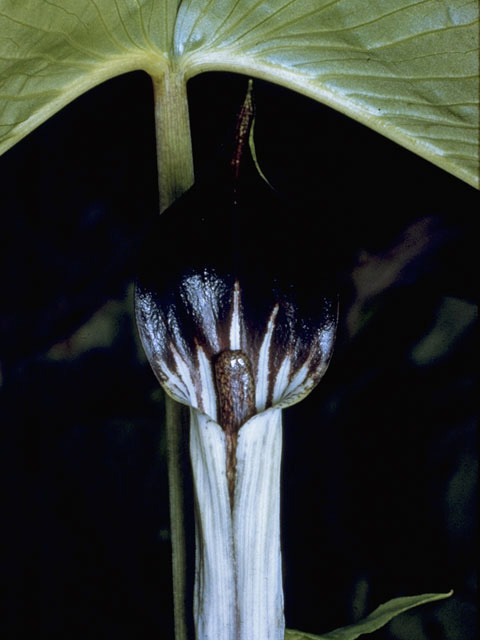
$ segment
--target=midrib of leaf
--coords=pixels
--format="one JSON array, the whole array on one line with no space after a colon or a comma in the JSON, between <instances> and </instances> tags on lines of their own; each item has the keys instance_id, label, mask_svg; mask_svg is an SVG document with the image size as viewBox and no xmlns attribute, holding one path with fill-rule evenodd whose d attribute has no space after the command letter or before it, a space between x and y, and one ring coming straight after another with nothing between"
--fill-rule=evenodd
<instances>
[{"instance_id":1,"label":"midrib of leaf","mask_svg":"<svg viewBox=\"0 0 480 640\"><path fill-rule=\"evenodd\" d=\"M252 62L252 58L239 56L231 52L226 55L211 55L199 56L189 68L189 78L206 71L220 70L243 74L274 82L321 102L388 137L413 152L421 156L477 188L479 183L478 168L478 127L473 124L466 124L456 121L452 125L457 133L462 129L470 129L475 134L463 139L456 134L449 139L457 146L468 145L474 153L461 154L440 145L442 138L431 135L420 135L414 132L416 119L408 115L390 113L387 120L383 108L380 116L375 115L370 105L363 105L361 101L354 103L344 94L331 90L326 86L319 86L307 75L301 75L297 72L271 66L261 61ZM395 121L403 117L409 128L395 125ZM439 125L431 118L424 118L430 128ZM451 163L453 158L464 158L465 162L458 164ZM341 78L342 74L325 74L325 78ZM464 105L473 104L476 108L476 103L465 102ZM357 79L370 77L357 75ZM428 103L418 103L428 107Z\"/></svg>"}]
</instances>

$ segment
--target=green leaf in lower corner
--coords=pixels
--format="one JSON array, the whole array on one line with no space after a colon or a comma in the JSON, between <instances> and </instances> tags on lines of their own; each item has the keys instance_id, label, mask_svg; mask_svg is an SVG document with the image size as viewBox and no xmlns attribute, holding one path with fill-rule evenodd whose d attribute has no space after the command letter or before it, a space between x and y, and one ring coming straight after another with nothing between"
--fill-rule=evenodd
<instances>
[{"instance_id":1,"label":"green leaf in lower corner","mask_svg":"<svg viewBox=\"0 0 480 640\"><path fill-rule=\"evenodd\" d=\"M285 640L355 640L362 635L374 632L389 623L393 618L406 611L420 605L451 597L453 590L445 594L424 594L415 596L395 598L380 606L364 619L354 624L341 628L320 636L293 630L287 630L285 636Z\"/></svg>"}]
</instances>

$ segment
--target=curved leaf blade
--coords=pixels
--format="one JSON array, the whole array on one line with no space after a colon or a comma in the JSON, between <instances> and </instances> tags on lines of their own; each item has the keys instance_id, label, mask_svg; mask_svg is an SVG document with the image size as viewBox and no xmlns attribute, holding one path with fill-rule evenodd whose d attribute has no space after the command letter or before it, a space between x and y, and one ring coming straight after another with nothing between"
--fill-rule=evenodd
<instances>
[{"instance_id":1,"label":"curved leaf blade","mask_svg":"<svg viewBox=\"0 0 480 640\"><path fill-rule=\"evenodd\" d=\"M347 114L475 186L479 184L478 133L478 6L475 0L340 0L23 0L0 0L0 152L5 151L71 100L107 78L139 68L158 79L169 69L187 78L207 70L229 70L271 80L311 97Z\"/></svg>"},{"instance_id":2,"label":"curved leaf blade","mask_svg":"<svg viewBox=\"0 0 480 640\"><path fill-rule=\"evenodd\" d=\"M366 3L362 0L207 0L189 0L181 4L174 41L176 54L187 57L186 67L191 75L206 70L221 69L246 73L284 85L327 104L392 139L477 187L479 176L478 141L478 101L479 91L478 68L478 5L476 1L450 0L377 0Z\"/></svg>"},{"instance_id":3,"label":"curved leaf blade","mask_svg":"<svg viewBox=\"0 0 480 640\"><path fill-rule=\"evenodd\" d=\"M443 594L425 594L416 596L402 597L393 599L375 609L372 613L360 622L341 628L320 636L287 629L285 636L285 640L355 640L362 635L374 632L387 624L395 617L408 610L424 604L444 599L450 597L453 592Z\"/></svg>"},{"instance_id":4,"label":"curved leaf blade","mask_svg":"<svg viewBox=\"0 0 480 640\"><path fill-rule=\"evenodd\" d=\"M0 152L5 151L74 98L108 78L136 69L145 69L153 75L159 75L166 64L166 53L170 48L178 0L21 0L0 0Z\"/></svg>"}]
</instances>

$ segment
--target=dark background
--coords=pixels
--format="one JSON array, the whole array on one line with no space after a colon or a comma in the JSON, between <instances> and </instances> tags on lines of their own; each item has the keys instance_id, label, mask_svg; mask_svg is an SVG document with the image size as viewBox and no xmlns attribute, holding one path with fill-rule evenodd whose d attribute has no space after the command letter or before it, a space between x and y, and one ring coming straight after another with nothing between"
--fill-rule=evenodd
<instances>
[{"instance_id":1,"label":"dark background","mask_svg":"<svg viewBox=\"0 0 480 640\"><path fill-rule=\"evenodd\" d=\"M341 316L335 355L323 382L304 402L285 411L283 529L287 625L317 634L352 622L393 596L456 590L452 599L411 612L371 637L380 640L472 640L475 636L475 567L477 464L473 390L476 242L472 227L479 196L475 190L335 111L281 88L258 81L256 135L258 157L269 180L297 208L290 224L303 226L306 238L318 238L318 253L330 252L341 292ZM139 72L109 81L68 106L0 159L1 252L1 439L3 562L6 610L1 617L4 638L24 638L34 633L63 638L173 638L168 509L162 394L139 346L132 315L132 287L143 234L158 210L151 81ZM228 144L246 79L228 74L205 74L188 83L197 176L215 169L221 144ZM182 237L159 239L158 252L173 251ZM264 224L275 224L274 212L265 212ZM281 249L302 255L299 244Z\"/></svg>"}]
</instances>

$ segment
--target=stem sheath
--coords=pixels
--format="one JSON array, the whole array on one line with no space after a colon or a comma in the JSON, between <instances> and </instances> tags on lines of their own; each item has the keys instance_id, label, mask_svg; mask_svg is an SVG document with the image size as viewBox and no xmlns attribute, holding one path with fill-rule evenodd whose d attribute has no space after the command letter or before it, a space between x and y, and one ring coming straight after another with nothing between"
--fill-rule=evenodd
<instances>
[{"instance_id":1,"label":"stem sheath","mask_svg":"<svg viewBox=\"0 0 480 640\"><path fill-rule=\"evenodd\" d=\"M153 79L155 104L155 112L157 151L157 159L159 182L160 212L162 212L191 187L194 181L194 171L186 83L183 74L173 71L168 71L163 76Z\"/></svg>"},{"instance_id":2,"label":"stem sheath","mask_svg":"<svg viewBox=\"0 0 480 640\"><path fill-rule=\"evenodd\" d=\"M194 180L193 160L186 83L184 75L169 69L160 77L153 77L155 108L156 138L160 214L166 209L192 185ZM166 402L166 421L171 534L175 640L187 640L187 632L185 602L186 596L186 558L184 524L184 499L181 469L182 407L165 394Z\"/></svg>"},{"instance_id":3,"label":"stem sheath","mask_svg":"<svg viewBox=\"0 0 480 640\"><path fill-rule=\"evenodd\" d=\"M186 553L184 515L184 496L182 476L181 451L181 443L183 434L182 423L182 414L185 408L165 394L166 414L167 455L169 495L170 523L170 530L172 550L172 571L173 587L175 640L187 640L186 611Z\"/></svg>"}]
</instances>

